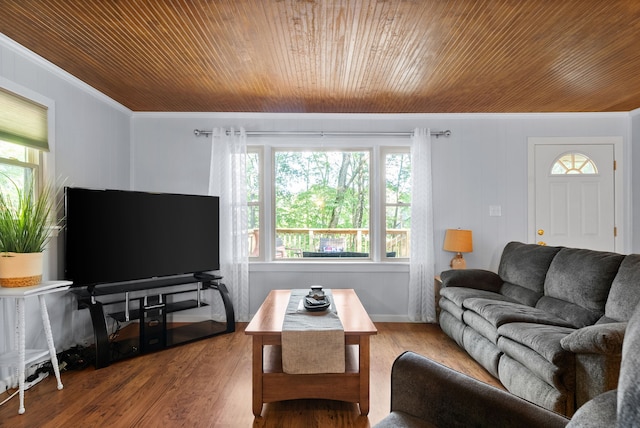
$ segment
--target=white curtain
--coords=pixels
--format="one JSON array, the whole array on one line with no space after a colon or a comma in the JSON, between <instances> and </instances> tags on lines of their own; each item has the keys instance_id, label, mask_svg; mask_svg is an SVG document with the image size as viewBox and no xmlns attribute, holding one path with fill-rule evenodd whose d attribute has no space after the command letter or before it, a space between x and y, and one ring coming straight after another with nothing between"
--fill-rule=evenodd
<instances>
[{"instance_id":1,"label":"white curtain","mask_svg":"<svg viewBox=\"0 0 640 428\"><path fill-rule=\"evenodd\" d=\"M431 151L431 138L429 129L421 128L415 128L411 144L412 186L411 222L409 293L409 316L413 321L436 322L434 287L434 268L435 264L433 226Z\"/></svg>"},{"instance_id":2,"label":"white curtain","mask_svg":"<svg viewBox=\"0 0 640 428\"><path fill-rule=\"evenodd\" d=\"M219 128L213 128L210 169L209 194L220 197L220 274L224 277L223 282L229 290L233 304L237 321L246 321L249 317L248 256L248 237L245 169L246 157L246 134L243 128L239 130Z\"/></svg>"}]
</instances>

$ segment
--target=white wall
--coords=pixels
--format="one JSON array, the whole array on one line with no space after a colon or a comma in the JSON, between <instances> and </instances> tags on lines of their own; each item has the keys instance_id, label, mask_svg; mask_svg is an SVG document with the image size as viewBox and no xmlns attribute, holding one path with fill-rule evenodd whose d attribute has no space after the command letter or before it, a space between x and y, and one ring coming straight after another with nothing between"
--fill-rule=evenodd
<instances>
[{"instance_id":1,"label":"white wall","mask_svg":"<svg viewBox=\"0 0 640 428\"><path fill-rule=\"evenodd\" d=\"M629 115L625 113L601 114L476 114L370 115L348 114L187 114L135 114L132 118L132 184L136 190L168 191L206 193L207 189L211 139L193 135L194 128L209 130L217 126L244 126L246 130L383 131L409 131L416 127L429 127L433 130L451 129L452 137L433 139L434 225L437 254L436 272L447 269L452 254L440 250L446 229L460 227L474 230L474 252L465 255L468 267L496 270L503 246L511 240L527 241L527 138L550 136L622 136L625 146L629 140ZM250 309L253 313L271 288L299 288L315 282L348 286L356 289L366 308L375 320L406 320L408 311L408 274L406 265L360 265L335 263L329 269L309 263L254 263L250 268ZM631 248L630 215L626 214L619 229L626 236L625 247ZM501 205L502 217L489 217L490 205ZM625 167L621 185L628 187L631 168ZM629 167L631 159L628 155L624 160Z\"/></svg>"},{"instance_id":2,"label":"white wall","mask_svg":"<svg viewBox=\"0 0 640 428\"><path fill-rule=\"evenodd\" d=\"M630 139L631 143L629 146L630 153L629 160L629 168L632 172L631 177L629 195L626 199L630 201L629 206L629 216L631 220L632 236L632 243L630 248L630 252L635 253L640 253L640 221L633 221L632 213L640 213L640 174L633 174L632 166L635 165L636 169L640 164L640 109L636 109L630 113Z\"/></svg>"},{"instance_id":3,"label":"white wall","mask_svg":"<svg viewBox=\"0 0 640 428\"><path fill-rule=\"evenodd\" d=\"M55 113L55 133L52 137L52 150L48 160L55 160L55 177L64 184L88 187L130 188L130 118L131 112L49 63L0 34L0 80L36 93L53 101ZM58 293L46 297L56 346L60 349L67 349L82 338L93 336L87 311L78 311L75 298L69 294ZM27 299L27 347L47 348L36 299ZM12 347L14 339L12 324L15 308L13 301L6 299L0 305L2 312L0 319L0 352ZM62 238L54 238L48 247L44 276L46 280L62 278ZM4 371L0 373L0 379L4 378L8 372Z\"/></svg>"}]
</instances>

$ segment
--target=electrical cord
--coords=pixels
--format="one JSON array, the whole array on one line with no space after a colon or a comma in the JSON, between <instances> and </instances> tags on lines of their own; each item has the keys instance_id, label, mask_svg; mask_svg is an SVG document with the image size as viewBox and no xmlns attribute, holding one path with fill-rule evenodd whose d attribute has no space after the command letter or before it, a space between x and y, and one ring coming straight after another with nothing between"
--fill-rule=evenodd
<instances>
[{"instance_id":1,"label":"electrical cord","mask_svg":"<svg viewBox=\"0 0 640 428\"><path fill-rule=\"evenodd\" d=\"M19 392L19 390L14 391L9 397L4 400L5 401L0 402L0 406L4 405L6 403L16 396Z\"/></svg>"}]
</instances>

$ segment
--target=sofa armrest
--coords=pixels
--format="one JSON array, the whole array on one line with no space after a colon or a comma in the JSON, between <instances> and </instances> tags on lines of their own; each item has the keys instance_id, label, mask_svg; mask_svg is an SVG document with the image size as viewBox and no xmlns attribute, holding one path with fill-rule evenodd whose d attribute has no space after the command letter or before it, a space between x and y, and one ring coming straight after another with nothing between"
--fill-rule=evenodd
<instances>
[{"instance_id":1,"label":"sofa armrest","mask_svg":"<svg viewBox=\"0 0 640 428\"><path fill-rule=\"evenodd\" d=\"M482 427L496 426L505 427L563 427L569 422L566 418L499 389L448 368L436 362L412 352L405 352L396 359L392 368L391 383L391 411L404 413L426 421L434 426L441 427L475 426Z\"/></svg>"},{"instance_id":2,"label":"sofa armrest","mask_svg":"<svg viewBox=\"0 0 640 428\"><path fill-rule=\"evenodd\" d=\"M503 283L503 281L499 275L491 271L480 269L460 269L456 270L451 270L443 271L440 276L442 281L442 287L463 287L484 290L498 293Z\"/></svg>"},{"instance_id":3,"label":"sofa armrest","mask_svg":"<svg viewBox=\"0 0 640 428\"><path fill-rule=\"evenodd\" d=\"M561 341L561 345L563 349L578 354L604 354L621 355L624 336L627 322L612 322L614 323L597 324L581 328L566 336Z\"/></svg>"}]
</instances>

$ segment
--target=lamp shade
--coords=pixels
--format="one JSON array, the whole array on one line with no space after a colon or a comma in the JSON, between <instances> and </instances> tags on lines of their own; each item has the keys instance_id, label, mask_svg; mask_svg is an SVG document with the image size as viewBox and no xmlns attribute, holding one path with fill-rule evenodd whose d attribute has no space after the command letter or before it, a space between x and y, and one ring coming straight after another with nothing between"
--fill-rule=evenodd
<instances>
[{"instance_id":1,"label":"lamp shade","mask_svg":"<svg viewBox=\"0 0 640 428\"><path fill-rule=\"evenodd\" d=\"M472 234L472 230L452 229L447 229L446 231L443 249L446 251L456 252L458 253L471 252L473 251Z\"/></svg>"}]
</instances>

